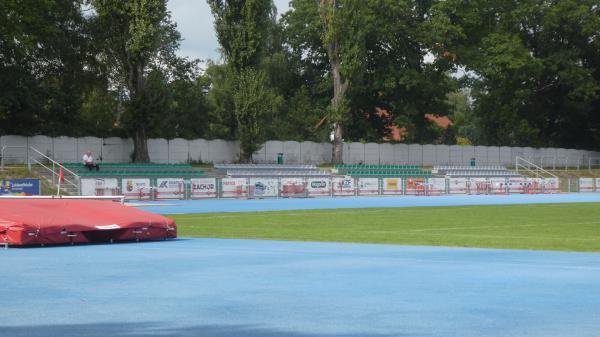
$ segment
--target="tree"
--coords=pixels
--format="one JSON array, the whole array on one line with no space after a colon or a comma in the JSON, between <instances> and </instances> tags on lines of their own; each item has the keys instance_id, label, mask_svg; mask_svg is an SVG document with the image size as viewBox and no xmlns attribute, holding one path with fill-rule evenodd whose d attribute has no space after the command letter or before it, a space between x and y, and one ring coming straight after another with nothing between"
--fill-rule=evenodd
<instances>
[{"instance_id":1,"label":"tree","mask_svg":"<svg viewBox=\"0 0 600 337\"><path fill-rule=\"evenodd\" d=\"M447 57L436 57L429 61L426 56L435 49L437 37L429 33L431 2L414 1L342 0L321 1L307 0L292 0L290 10L283 18L288 43L301 60L303 74L313 74L311 86L318 87L328 85L334 95L325 118L334 131L333 161L341 161L342 135L349 140L381 141L389 132L389 126L395 124L408 130L408 140L422 142L437 139L437 132L431 132L430 122L426 119L425 114L447 115L450 110L445 95L453 89L453 81L449 74L455 65Z\"/></svg>"},{"instance_id":2,"label":"tree","mask_svg":"<svg viewBox=\"0 0 600 337\"><path fill-rule=\"evenodd\" d=\"M96 43L103 41L102 48L103 52L100 56L110 76L112 87L119 91L119 96L124 102L128 116L124 118L128 123L124 126L133 133L134 147L133 162L149 162L147 143L148 129L152 120L151 113L161 113L143 101L150 97L145 93L149 72L153 69L167 72L183 62L175 54L181 39L166 7L166 0L89 0L97 14L96 21L97 31Z\"/></svg>"},{"instance_id":3,"label":"tree","mask_svg":"<svg viewBox=\"0 0 600 337\"><path fill-rule=\"evenodd\" d=\"M103 82L94 59L94 50L90 42L86 16L82 12L82 1L55 1L5 0L0 2L0 133L12 133L30 135L42 133L53 135L71 134L86 127L80 124L79 112L86 93L101 87Z\"/></svg>"},{"instance_id":4,"label":"tree","mask_svg":"<svg viewBox=\"0 0 600 337\"><path fill-rule=\"evenodd\" d=\"M277 100L272 98L262 102L257 101L249 95L263 99L268 99L271 95L270 89L266 85L264 74L259 70L261 59L265 56L270 30L274 23L275 8L271 0L249 0L245 1L223 0L207 0L215 19L215 28L222 52L227 63L223 73L226 84L220 87L234 90L230 95L233 99L234 114L237 124L237 133L240 140L240 161L245 162L252 161L252 154L264 140L264 122L261 118L269 107L273 107ZM245 98L250 101L244 103Z\"/></svg>"},{"instance_id":5,"label":"tree","mask_svg":"<svg viewBox=\"0 0 600 337\"><path fill-rule=\"evenodd\" d=\"M594 0L532 1L501 2L481 0L468 2L453 0L438 3L433 16L439 30L445 38L441 40L444 46L458 55L457 59L471 74L474 102L473 111L482 144L518 146L557 146L561 147L598 148L600 140L600 63L598 56L600 52L600 6Z\"/></svg>"}]
</instances>

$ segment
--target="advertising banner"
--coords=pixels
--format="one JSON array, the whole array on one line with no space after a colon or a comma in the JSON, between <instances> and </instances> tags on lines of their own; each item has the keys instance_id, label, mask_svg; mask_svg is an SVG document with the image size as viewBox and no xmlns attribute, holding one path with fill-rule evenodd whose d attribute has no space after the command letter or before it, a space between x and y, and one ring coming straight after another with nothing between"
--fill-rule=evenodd
<instances>
[{"instance_id":1,"label":"advertising banner","mask_svg":"<svg viewBox=\"0 0 600 337\"><path fill-rule=\"evenodd\" d=\"M305 189L304 182L302 178L281 178L281 196L285 197L304 196L305 194Z\"/></svg>"},{"instance_id":2,"label":"advertising banner","mask_svg":"<svg viewBox=\"0 0 600 337\"><path fill-rule=\"evenodd\" d=\"M330 179L328 178L309 178L307 181L307 192L308 196L329 196L331 192Z\"/></svg>"},{"instance_id":3,"label":"advertising banner","mask_svg":"<svg viewBox=\"0 0 600 337\"><path fill-rule=\"evenodd\" d=\"M425 193L425 178L406 178L406 194L409 195L424 195Z\"/></svg>"},{"instance_id":4,"label":"advertising banner","mask_svg":"<svg viewBox=\"0 0 600 337\"><path fill-rule=\"evenodd\" d=\"M559 193L560 191L560 186L559 179L557 178L545 178L543 184L544 182L544 193Z\"/></svg>"},{"instance_id":5,"label":"advertising banner","mask_svg":"<svg viewBox=\"0 0 600 337\"><path fill-rule=\"evenodd\" d=\"M402 178L383 178L382 194L387 195L399 195L403 194L403 191Z\"/></svg>"},{"instance_id":6,"label":"advertising banner","mask_svg":"<svg viewBox=\"0 0 600 337\"><path fill-rule=\"evenodd\" d=\"M446 192L446 179L444 178L429 178L427 181L428 191L430 195L434 195L445 194Z\"/></svg>"},{"instance_id":7,"label":"advertising banner","mask_svg":"<svg viewBox=\"0 0 600 337\"><path fill-rule=\"evenodd\" d=\"M507 189L506 178L502 177L490 177L489 180L491 191L492 194L505 194L507 193Z\"/></svg>"},{"instance_id":8,"label":"advertising banner","mask_svg":"<svg viewBox=\"0 0 600 337\"><path fill-rule=\"evenodd\" d=\"M527 178L525 193L534 194L538 194L543 193L544 186L543 182L543 178Z\"/></svg>"},{"instance_id":9,"label":"advertising banner","mask_svg":"<svg viewBox=\"0 0 600 337\"><path fill-rule=\"evenodd\" d=\"M600 178L595 178L595 190L596 192L600 192Z\"/></svg>"},{"instance_id":10,"label":"advertising banner","mask_svg":"<svg viewBox=\"0 0 600 337\"><path fill-rule=\"evenodd\" d=\"M190 178L191 192L191 199L213 198L217 197L217 186L215 178Z\"/></svg>"},{"instance_id":11,"label":"advertising banner","mask_svg":"<svg viewBox=\"0 0 600 337\"><path fill-rule=\"evenodd\" d=\"M361 195L378 195L379 193L379 178L359 178L358 181L358 194Z\"/></svg>"},{"instance_id":12,"label":"advertising banner","mask_svg":"<svg viewBox=\"0 0 600 337\"><path fill-rule=\"evenodd\" d=\"M469 193L472 194L490 194L491 192L491 183L485 178L469 178Z\"/></svg>"},{"instance_id":13,"label":"advertising banner","mask_svg":"<svg viewBox=\"0 0 600 337\"><path fill-rule=\"evenodd\" d=\"M156 199L185 199L185 184L183 178L157 178L156 195Z\"/></svg>"},{"instance_id":14,"label":"advertising banner","mask_svg":"<svg viewBox=\"0 0 600 337\"><path fill-rule=\"evenodd\" d=\"M348 176L346 177L336 177L332 178L332 185L333 195L338 196L350 196L354 195L354 178Z\"/></svg>"},{"instance_id":15,"label":"advertising banner","mask_svg":"<svg viewBox=\"0 0 600 337\"><path fill-rule=\"evenodd\" d=\"M4 179L0 181L0 195L26 196L41 195L41 187L39 179Z\"/></svg>"},{"instance_id":16,"label":"advertising banner","mask_svg":"<svg viewBox=\"0 0 600 337\"><path fill-rule=\"evenodd\" d=\"M248 197L248 186L246 178L222 178L222 197L226 198L229 197Z\"/></svg>"},{"instance_id":17,"label":"advertising banner","mask_svg":"<svg viewBox=\"0 0 600 337\"><path fill-rule=\"evenodd\" d=\"M86 196L115 196L120 194L117 178L86 178L81 180L81 195Z\"/></svg>"},{"instance_id":18,"label":"advertising banner","mask_svg":"<svg viewBox=\"0 0 600 337\"><path fill-rule=\"evenodd\" d=\"M449 181L449 194L464 194L468 193L468 179L464 178L450 178Z\"/></svg>"},{"instance_id":19,"label":"advertising banner","mask_svg":"<svg viewBox=\"0 0 600 337\"><path fill-rule=\"evenodd\" d=\"M149 178L122 178L122 192L125 198L129 200L132 199L136 200L151 199L152 195L152 190Z\"/></svg>"},{"instance_id":20,"label":"advertising banner","mask_svg":"<svg viewBox=\"0 0 600 337\"><path fill-rule=\"evenodd\" d=\"M508 181L509 193L525 193L525 192L527 188L527 179L525 178L509 178Z\"/></svg>"},{"instance_id":21,"label":"advertising banner","mask_svg":"<svg viewBox=\"0 0 600 337\"><path fill-rule=\"evenodd\" d=\"M278 179L260 178L250 178L250 197L276 197L278 194Z\"/></svg>"},{"instance_id":22,"label":"advertising banner","mask_svg":"<svg viewBox=\"0 0 600 337\"><path fill-rule=\"evenodd\" d=\"M582 192L592 192L593 190L593 185L594 179L592 178L580 178L579 181L579 191Z\"/></svg>"}]
</instances>

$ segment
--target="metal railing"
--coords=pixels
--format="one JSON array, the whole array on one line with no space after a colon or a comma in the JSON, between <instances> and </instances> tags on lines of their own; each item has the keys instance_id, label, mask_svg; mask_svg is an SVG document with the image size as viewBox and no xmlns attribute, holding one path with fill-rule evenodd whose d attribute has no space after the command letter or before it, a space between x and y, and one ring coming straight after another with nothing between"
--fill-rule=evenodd
<instances>
[{"instance_id":1,"label":"metal railing","mask_svg":"<svg viewBox=\"0 0 600 337\"><path fill-rule=\"evenodd\" d=\"M543 178L547 178L549 177L554 178L558 178L557 176L543 168L542 166L537 165L530 161L517 155L515 159L515 168L516 172L520 174L524 171L530 173L536 177Z\"/></svg>"},{"instance_id":2,"label":"metal railing","mask_svg":"<svg viewBox=\"0 0 600 337\"><path fill-rule=\"evenodd\" d=\"M64 184L71 187L75 188L78 194L81 188L80 183L80 177L74 172L48 156L36 149L29 145L28 151L27 164L30 172L32 163L37 164L51 173L52 181L53 185L58 185L60 174L61 168L63 172ZM48 163L44 163L43 161L31 156L29 151L31 151L39 156L44 159Z\"/></svg>"},{"instance_id":3,"label":"metal railing","mask_svg":"<svg viewBox=\"0 0 600 337\"><path fill-rule=\"evenodd\" d=\"M6 150L11 149L20 149L24 150L28 171L32 172L32 165L37 165L41 167L51 174L52 185L57 185L60 173L60 169L62 168L64 180L64 185L72 187L79 193L80 189L80 177L74 172L42 152L31 146L12 146L2 146L0 149L0 170L4 170L6 163Z\"/></svg>"}]
</instances>

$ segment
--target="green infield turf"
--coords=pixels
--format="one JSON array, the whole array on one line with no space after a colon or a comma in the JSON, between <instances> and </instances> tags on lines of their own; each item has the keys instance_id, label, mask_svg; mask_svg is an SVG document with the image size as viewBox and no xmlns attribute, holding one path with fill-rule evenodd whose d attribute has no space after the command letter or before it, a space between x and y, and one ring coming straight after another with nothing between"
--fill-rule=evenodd
<instances>
[{"instance_id":1,"label":"green infield turf","mask_svg":"<svg viewBox=\"0 0 600 337\"><path fill-rule=\"evenodd\" d=\"M557 250L570 251L600 251L600 204L593 203L575 204L553 204L519 205L431 207L364 209L345 209L235 213L220 213L172 215L179 227L179 237L204 237L312 241L347 242L474 247Z\"/></svg>"}]
</instances>

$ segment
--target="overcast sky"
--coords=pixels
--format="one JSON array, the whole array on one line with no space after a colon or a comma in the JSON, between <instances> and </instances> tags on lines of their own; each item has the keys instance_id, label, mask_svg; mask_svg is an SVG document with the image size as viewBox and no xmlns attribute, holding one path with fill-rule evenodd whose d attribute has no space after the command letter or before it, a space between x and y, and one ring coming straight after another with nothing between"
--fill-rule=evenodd
<instances>
[{"instance_id":1,"label":"overcast sky","mask_svg":"<svg viewBox=\"0 0 600 337\"><path fill-rule=\"evenodd\" d=\"M220 57L218 51L219 46L213 25L213 18L209 7L206 0L169 0L168 7L175 22L176 22L183 39L179 53L182 56L187 56L191 58L197 58L203 61L210 59L219 61ZM288 6L289 0L273 0L278 9L278 16L288 10Z\"/></svg>"}]
</instances>

